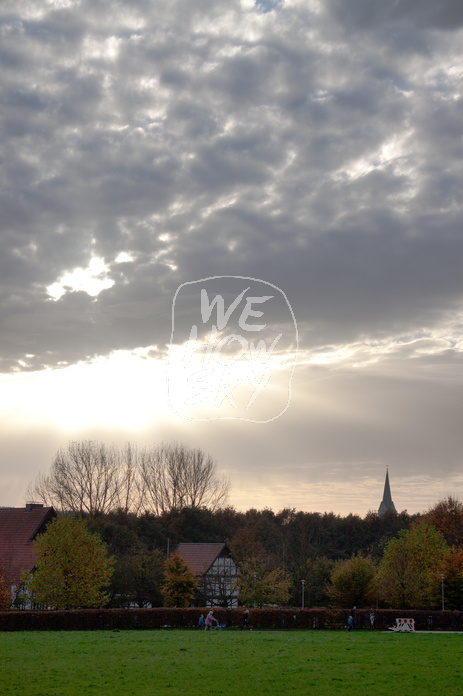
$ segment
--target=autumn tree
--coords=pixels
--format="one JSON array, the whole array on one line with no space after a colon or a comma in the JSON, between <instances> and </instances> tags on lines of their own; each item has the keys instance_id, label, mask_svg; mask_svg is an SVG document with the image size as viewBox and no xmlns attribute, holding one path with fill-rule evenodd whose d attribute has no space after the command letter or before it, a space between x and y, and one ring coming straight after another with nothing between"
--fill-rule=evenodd
<instances>
[{"instance_id":1,"label":"autumn tree","mask_svg":"<svg viewBox=\"0 0 463 696\"><path fill-rule=\"evenodd\" d=\"M174 554L165 561L165 581L161 588L162 595L166 606L177 607L185 607L189 606L198 589L198 582L193 572L188 565L179 554Z\"/></svg>"},{"instance_id":2,"label":"autumn tree","mask_svg":"<svg viewBox=\"0 0 463 696\"><path fill-rule=\"evenodd\" d=\"M463 610L463 550L459 549L453 551L445 556L439 571L444 575L444 594L445 608L452 610Z\"/></svg>"},{"instance_id":3,"label":"autumn tree","mask_svg":"<svg viewBox=\"0 0 463 696\"><path fill-rule=\"evenodd\" d=\"M380 595L389 606L396 608L419 608L428 609L439 604L440 573L444 562L450 551L440 531L423 521L412 524L409 530L403 530L387 544L383 558L380 565L378 577Z\"/></svg>"},{"instance_id":4,"label":"autumn tree","mask_svg":"<svg viewBox=\"0 0 463 696\"><path fill-rule=\"evenodd\" d=\"M56 608L96 607L105 605L108 601L108 595L105 591L109 585L113 569L113 559L108 556L104 545L98 536L89 532L85 520L75 517L57 517L51 521L45 532L37 537L35 545L37 556L36 569L27 582L27 589L32 595L34 603Z\"/></svg>"},{"instance_id":5,"label":"autumn tree","mask_svg":"<svg viewBox=\"0 0 463 696\"><path fill-rule=\"evenodd\" d=\"M363 607L372 604L376 597L376 566L370 557L364 557L360 555L353 555L350 559L343 561L338 561L334 566L331 576L331 580L328 592L330 598L336 606L345 608L354 606Z\"/></svg>"},{"instance_id":6,"label":"autumn tree","mask_svg":"<svg viewBox=\"0 0 463 696\"><path fill-rule=\"evenodd\" d=\"M249 527L240 527L237 531L233 539L229 545L234 559L240 564L256 562L262 562L266 559L267 554L260 537L255 528Z\"/></svg>"},{"instance_id":7,"label":"autumn tree","mask_svg":"<svg viewBox=\"0 0 463 696\"><path fill-rule=\"evenodd\" d=\"M0 569L0 611L6 611L10 608L11 604L11 594L10 589L8 585L5 573Z\"/></svg>"},{"instance_id":8,"label":"autumn tree","mask_svg":"<svg viewBox=\"0 0 463 696\"><path fill-rule=\"evenodd\" d=\"M432 525L441 532L448 545L463 549L463 502L449 495L448 498L441 500L428 511L424 516L424 518L428 524Z\"/></svg>"}]
</instances>

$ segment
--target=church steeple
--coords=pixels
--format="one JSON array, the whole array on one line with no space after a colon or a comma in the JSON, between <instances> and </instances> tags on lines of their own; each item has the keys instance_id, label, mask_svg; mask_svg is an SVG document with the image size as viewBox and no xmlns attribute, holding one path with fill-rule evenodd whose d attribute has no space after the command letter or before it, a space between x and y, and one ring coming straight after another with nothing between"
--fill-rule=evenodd
<instances>
[{"instance_id":1,"label":"church steeple","mask_svg":"<svg viewBox=\"0 0 463 696\"><path fill-rule=\"evenodd\" d=\"M383 498L378 511L379 516L383 515L386 511L391 510L396 512L394 504L392 500L389 481L388 470L387 468L383 497Z\"/></svg>"}]
</instances>

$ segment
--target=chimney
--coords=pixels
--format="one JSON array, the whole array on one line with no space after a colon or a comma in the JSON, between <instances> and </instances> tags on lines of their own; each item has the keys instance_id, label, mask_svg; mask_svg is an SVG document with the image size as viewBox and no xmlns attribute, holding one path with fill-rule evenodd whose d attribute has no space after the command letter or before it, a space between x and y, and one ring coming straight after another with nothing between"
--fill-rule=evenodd
<instances>
[{"instance_id":1,"label":"chimney","mask_svg":"<svg viewBox=\"0 0 463 696\"><path fill-rule=\"evenodd\" d=\"M39 508L43 508L43 504L41 503L26 502L26 513L30 513L33 510Z\"/></svg>"}]
</instances>

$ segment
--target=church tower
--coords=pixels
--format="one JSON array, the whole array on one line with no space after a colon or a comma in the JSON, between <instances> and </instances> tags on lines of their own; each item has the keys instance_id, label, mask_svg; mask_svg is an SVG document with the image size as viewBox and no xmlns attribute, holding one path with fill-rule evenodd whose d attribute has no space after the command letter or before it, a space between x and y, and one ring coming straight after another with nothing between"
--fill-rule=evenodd
<instances>
[{"instance_id":1,"label":"church tower","mask_svg":"<svg viewBox=\"0 0 463 696\"><path fill-rule=\"evenodd\" d=\"M383 498L378 511L379 516L383 515L386 511L391 510L396 512L394 504L392 500L389 481L388 470L386 472L386 476L384 489Z\"/></svg>"}]
</instances>

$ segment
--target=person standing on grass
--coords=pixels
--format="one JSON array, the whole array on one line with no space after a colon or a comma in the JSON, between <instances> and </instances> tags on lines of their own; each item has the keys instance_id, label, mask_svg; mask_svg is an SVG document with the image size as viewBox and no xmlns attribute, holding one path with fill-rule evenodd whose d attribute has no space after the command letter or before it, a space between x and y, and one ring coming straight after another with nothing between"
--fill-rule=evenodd
<instances>
[{"instance_id":1,"label":"person standing on grass","mask_svg":"<svg viewBox=\"0 0 463 696\"><path fill-rule=\"evenodd\" d=\"M350 612L350 616L352 620L352 628L354 628L355 624L355 618L356 606L354 605Z\"/></svg>"},{"instance_id":2,"label":"person standing on grass","mask_svg":"<svg viewBox=\"0 0 463 696\"><path fill-rule=\"evenodd\" d=\"M218 620L213 616L213 612L214 611L210 610L206 617L205 622L205 631L210 630L212 630L212 624L214 620L218 626Z\"/></svg>"},{"instance_id":3,"label":"person standing on grass","mask_svg":"<svg viewBox=\"0 0 463 696\"><path fill-rule=\"evenodd\" d=\"M250 610L246 609L243 614L242 617L242 622L241 629L239 630L244 630L242 629L247 628L247 630L250 630L249 621L248 623L249 615L249 611Z\"/></svg>"},{"instance_id":4,"label":"person standing on grass","mask_svg":"<svg viewBox=\"0 0 463 696\"><path fill-rule=\"evenodd\" d=\"M204 618L204 614L201 614L198 621L197 629L202 630L204 629L204 625L205 623Z\"/></svg>"}]
</instances>

